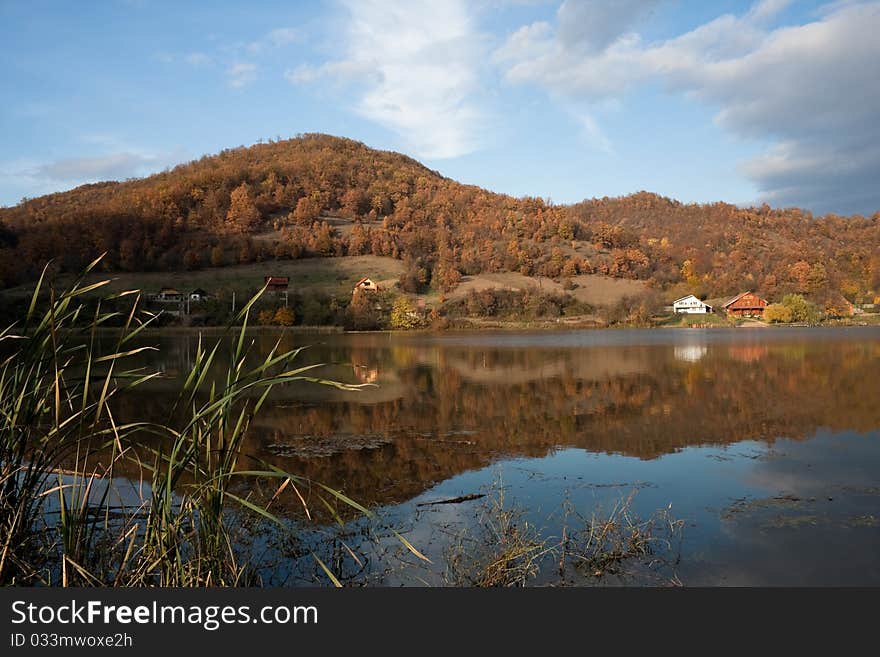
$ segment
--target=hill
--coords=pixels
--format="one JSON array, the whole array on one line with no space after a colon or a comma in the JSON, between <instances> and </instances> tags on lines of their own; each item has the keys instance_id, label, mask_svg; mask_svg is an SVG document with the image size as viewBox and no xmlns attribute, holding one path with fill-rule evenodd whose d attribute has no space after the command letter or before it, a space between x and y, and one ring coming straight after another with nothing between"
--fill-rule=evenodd
<instances>
[{"instance_id":1,"label":"hill","mask_svg":"<svg viewBox=\"0 0 880 657\"><path fill-rule=\"evenodd\" d=\"M686 204L645 192L617 198L590 199L574 205L555 205L538 198L516 198L453 181L401 154L371 149L357 141L311 133L291 139L226 150L143 179L87 185L65 192L26 200L14 207L0 209L0 283L7 288L33 279L50 258L58 271L75 271L105 251L104 269L114 272L178 272L278 260L370 255L401 260L400 283L406 291L452 293L464 278L509 272L528 277L547 277L560 284L588 275L638 280L670 296L688 292L717 297L752 288L771 298L789 292L805 293L818 300L842 294L854 301L871 301L880 291L880 212L868 217L814 216L800 209L742 208L726 203Z\"/></svg>"}]
</instances>

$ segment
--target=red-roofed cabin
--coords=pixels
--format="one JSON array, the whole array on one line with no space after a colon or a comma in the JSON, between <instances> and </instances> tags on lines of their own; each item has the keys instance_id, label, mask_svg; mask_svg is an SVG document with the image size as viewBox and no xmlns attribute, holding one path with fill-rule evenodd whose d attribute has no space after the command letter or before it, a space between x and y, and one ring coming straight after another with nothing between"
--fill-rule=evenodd
<instances>
[{"instance_id":1,"label":"red-roofed cabin","mask_svg":"<svg viewBox=\"0 0 880 657\"><path fill-rule=\"evenodd\" d=\"M267 292L282 292L287 291L289 283L289 277L269 276L264 277L264 283L267 287Z\"/></svg>"},{"instance_id":2,"label":"red-roofed cabin","mask_svg":"<svg viewBox=\"0 0 880 657\"><path fill-rule=\"evenodd\" d=\"M747 291L738 295L723 305L724 310L730 315L739 316L762 316L768 302L751 291Z\"/></svg>"},{"instance_id":3,"label":"red-roofed cabin","mask_svg":"<svg viewBox=\"0 0 880 657\"><path fill-rule=\"evenodd\" d=\"M369 278L366 277L359 280L354 287L353 293L357 293L358 291L373 292L379 292L379 286L373 281Z\"/></svg>"}]
</instances>

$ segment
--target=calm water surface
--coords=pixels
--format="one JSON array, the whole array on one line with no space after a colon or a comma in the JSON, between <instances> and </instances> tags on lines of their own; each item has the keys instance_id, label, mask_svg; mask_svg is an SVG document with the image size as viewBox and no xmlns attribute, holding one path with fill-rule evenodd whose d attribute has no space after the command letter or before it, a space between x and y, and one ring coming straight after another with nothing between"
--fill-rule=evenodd
<instances>
[{"instance_id":1,"label":"calm water surface","mask_svg":"<svg viewBox=\"0 0 880 657\"><path fill-rule=\"evenodd\" d=\"M427 506L423 503L503 489L505 504L522 510L522 519L555 537L570 520L563 508L587 515L632 495L634 511L646 516L663 507L685 523L674 576L685 585L880 584L880 328L834 329L628 330L537 333L289 335L284 346L311 345L301 356L302 363L326 363L320 375L352 383L376 384L355 393L299 383L282 387L254 423L244 450L253 456L337 488L374 509L437 564L480 520L483 501ZM196 344L194 336L165 336L146 339L160 348L148 363L165 371L169 379L122 402L160 417L170 405L181 374L190 366ZM442 583L445 575L440 566L383 570L377 558L356 569L377 583ZM267 351L278 336L256 335L256 351ZM293 495L279 507L294 518L301 509ZM357 520L348 529L367 532Z\"/></svg>"}]
</instances>

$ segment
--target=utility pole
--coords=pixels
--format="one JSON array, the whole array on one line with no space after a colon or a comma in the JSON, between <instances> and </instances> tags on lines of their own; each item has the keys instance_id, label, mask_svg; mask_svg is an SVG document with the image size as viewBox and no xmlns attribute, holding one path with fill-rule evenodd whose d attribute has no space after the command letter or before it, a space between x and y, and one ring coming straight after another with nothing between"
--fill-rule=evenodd
<instances>
[{"instance_id":1,"label":"utility pole","mask_svg":"<svg viewBox=\"0 0 880 657\"><path fill-rule=\"evenodd\" d=\"M235 311L235 292L233 289L232 294L232 312L234 315Z\"/></svg>"}]
</instances>

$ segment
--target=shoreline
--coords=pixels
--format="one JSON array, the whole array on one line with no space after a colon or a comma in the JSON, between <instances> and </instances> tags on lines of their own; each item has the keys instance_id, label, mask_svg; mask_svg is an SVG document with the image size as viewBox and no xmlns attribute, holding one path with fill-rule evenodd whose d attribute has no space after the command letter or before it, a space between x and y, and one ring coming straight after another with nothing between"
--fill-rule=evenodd
<instances>
[{"instance_id":1,"label":"shoreline","mask_svg":"<svg viewBox=\"0 0 880 657\"><path fill-rule=\"evenodd\" d=\"M637 325L629 324L603 325L591 323L521 322L476 323L468 326L454 326L437 329L430 328L406 329L348 330L341 326L278 326L248 325L246 332L256 334L264 333L269 334L289 333L294 334L356 335L361 334L445 334L491 332L512 332L521 331L541 333L548 333L576 331L637 330L682 330L687 331L729 329L766 329L793 328L806 329L829 328L880 328L880 316L875 316L875 321L842 323L837 321L809 325L801 324L771 324L755 322L739 325L722 325L718 324L693 326L675 325ZM228 332L241 331L242 325L220 326L174 326L145 328L141 333L145 335L190 335L202 333L210 335L218 335ZM104 326L95 328L96 334L111 334L118 331L120 327Z\"/></svg>"}]
</instances>

